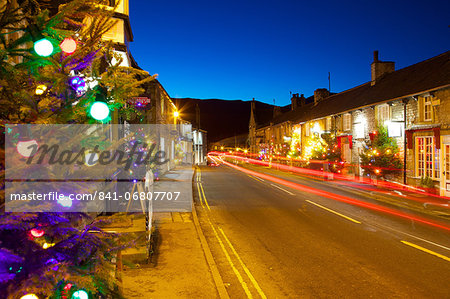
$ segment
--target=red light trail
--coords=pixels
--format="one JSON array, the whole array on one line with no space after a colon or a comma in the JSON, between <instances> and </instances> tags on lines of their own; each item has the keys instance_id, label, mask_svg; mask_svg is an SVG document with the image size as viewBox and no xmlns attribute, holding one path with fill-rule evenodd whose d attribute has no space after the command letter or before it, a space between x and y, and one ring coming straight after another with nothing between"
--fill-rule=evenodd
<instances>
[{"instance_id":1,"label":"red light trail","mask_svg":"<svg viewBox=\"0 0 450 299\"><path fill-rule=\"evenodd\" d=\"M321 190L296 183L291 182L286 180L269 175L246 169L228 162L222 160L222 163L239 171L282 185L304 192L305 192L336 200L342 202L388 214L394 215L403 218L416 221L424 224L450 231L450 227L440 223L403 212L371 203L364 202L345 196L338 195L333 193Z\"/></svg>"}]
</instances>

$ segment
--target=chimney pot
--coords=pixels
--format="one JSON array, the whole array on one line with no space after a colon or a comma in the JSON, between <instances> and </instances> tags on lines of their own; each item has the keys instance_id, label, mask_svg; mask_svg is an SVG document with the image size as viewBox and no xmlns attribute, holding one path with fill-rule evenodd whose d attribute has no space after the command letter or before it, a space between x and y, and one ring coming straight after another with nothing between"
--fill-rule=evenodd
<instances>
[{"instance_id":1,"label":"chimney pot","mask_svg":"<svg viewBox=\"0 0 450 299\"><path fill-rule=\"evenodd\" d=\"M376 62L380 61L378 59L378 54L379 54L378 50L375 50L373 54L374 60L372 61Z\"/></svg>"}]
</instances>

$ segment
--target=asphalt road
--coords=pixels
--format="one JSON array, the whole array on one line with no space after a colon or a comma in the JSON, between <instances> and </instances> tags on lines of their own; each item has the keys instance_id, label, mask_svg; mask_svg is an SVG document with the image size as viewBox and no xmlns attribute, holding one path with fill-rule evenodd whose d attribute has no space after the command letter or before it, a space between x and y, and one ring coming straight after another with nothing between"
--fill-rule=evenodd
<instances>
[{"instance_id":1,"label":"asphalt road","mask_svg":"<svg viewBox=\"0 0 450 299\"><path fill-rule=\"evenodd\" d=\"M332 297L363 298L450 298L450 235L449 231L388 214L359 207L307 192L301 191L253 176L225 165L217 167L202 167L197 172L194 183L195 204L201 225L230 298L303 298L307 297L322 298ZM323 183L275 172L270 175L314 188L372 202L373 200Z\"/></svg>"}]
</instances>

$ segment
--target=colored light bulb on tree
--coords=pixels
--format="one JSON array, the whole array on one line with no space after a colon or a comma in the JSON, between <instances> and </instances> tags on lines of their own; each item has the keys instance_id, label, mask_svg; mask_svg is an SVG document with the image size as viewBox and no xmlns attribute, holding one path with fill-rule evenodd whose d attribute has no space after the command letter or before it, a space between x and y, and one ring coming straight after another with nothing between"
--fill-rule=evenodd
<instances>
[{"instance_id":1,"label":"colored light bulb on tree","mask_svg":"<svg viewBox=\"0 0 450 299\"><path fill-rule=\"evenodd\" d=\"M37 238L42 237L45 233L45 231L37 228L34 228L30 230L30 234L34 237Z\"/></svg>"},{"instance_id":2,"label":"colored light bulb on tree","mask_svg":"<svg viewBox=\"0 0 450 299\"><path fill-rule=\"evenodd\" d=\"M63 207L68 208L70 208L72 205L72 201L69 197L65 196L61 197L63 198L58 198L57 203Z\"/></svg>"},{"instance_id":3,"label":"colored light bulb on tree","mask_svg":"<svg viewBox=\"0 0 450 299\"><path fill-rule=\"evenodd\" d=\"M70 79L69 83L74 90L78 92L80 92L84 91L86 84L83 78L79 77L80 76L75 76Z\"/></svg>"},{"instance_id":4,"label":"colored light bulb on tree","mask_svg":"<svg viewBox=\"0 0 450 299\"><path fill-rule=\"evenodd\" d=\"M44 94L47 89L47 86L42 84L41 84L37 86L35 92L36 95L40 95Z\"/></svg>"},{"instance_id":5,"label":"colored light bulb on tree","mask_svg":"<svg viewBox=\"0 0 450 299\"><path fill-rule=\"evenodd\" d=\"M89 299L89 297L88 293L84 290L79 290L75 291L72 295L71 299Z\"/></svg>"},{"instance_id":6,"label":"colored light bulb on tree","mask_svg":"<svg viewBox=\"0 0 450 299\"><path fill-rule=\"evenodd\" d=\"M61 50L66 54L69 55L74 53L77 47L77 45L76 41L72 38L68 37L63 40L60 45Z\"/></svg>"},{"instance_id":7,"label":"colored light bulb on tree","mask_svg":"<svg viewBox=\"0 0 450 299\"><path fill-rule=\"evenodd\" d=\"M39 299L39 297L37 295L33 294L27 294L23 296L19 298L21 299Z\"/></svg>"},{"instance_id":8,"label":"colored light bulb on tree","mask_svg":"<svg viewBox=\"0 0 450 299\"><path fill-rule=\"evenodd\" d=\"M108 105L104 102L99 101L95 101L90 108L89 113L94 120L102 121L106 120L109 116L110 112Z\"/></svg>"},{"instance_id":9,"label":"colored light bulb on tree","mask_svg":"<svg viewBox=\"0 0 450 299\"><path fill-rule=\"evenodd\" d=\"M34 43L34 49L37 54L42 57L46 57L50 56L53 52L53 46L51 42L48 39L44 38L39 40Z\"/></svg>"}]
</instances>

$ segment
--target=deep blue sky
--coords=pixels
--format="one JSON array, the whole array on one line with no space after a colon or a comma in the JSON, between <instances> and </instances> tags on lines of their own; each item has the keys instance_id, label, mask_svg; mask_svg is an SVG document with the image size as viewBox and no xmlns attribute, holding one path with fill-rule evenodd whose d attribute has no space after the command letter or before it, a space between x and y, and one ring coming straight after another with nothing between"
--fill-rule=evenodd
<instances>
[{"instance_id":1,"label":"deep blue sky","mask_svg":"<svg viewBox=\"0 0 450 299\"><path fill-rule=\"evenodd\" d=\"M356 86L370 80L370 64L373 58L373 50L379 50L380 60L395 61L397 69L413 64L450 50L450 1L443 0L399 1L392 0L324 1L312 1L218 0L201 1L171 0L130 0L130 17L134 38L130 46L132 54L140 66L152 74L158 73L158 79L172 97L212 98L249 100L254 97L258 100L272 104L275 98L277 106L290 104L289 91L311 95L316 88L328 88L328 72L331 72L331 92L339 92Z\"/></svg>"}]
</instances>

